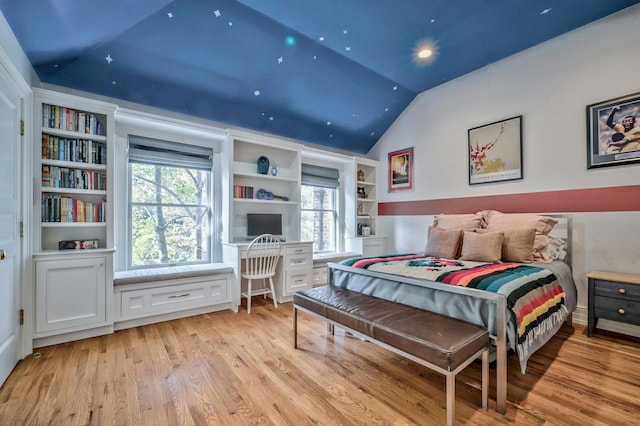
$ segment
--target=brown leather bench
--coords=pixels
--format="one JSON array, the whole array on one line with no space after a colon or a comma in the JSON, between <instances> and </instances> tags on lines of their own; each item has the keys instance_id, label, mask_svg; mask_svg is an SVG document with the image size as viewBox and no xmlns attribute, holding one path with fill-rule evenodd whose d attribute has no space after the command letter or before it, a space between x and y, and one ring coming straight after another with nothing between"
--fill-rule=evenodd
<instances>
[{"instance_id":1,"label":"brown leather bench","mask_svg":"<svg viewBox=\"0 0 640 426\"><path fill-rule=\"evenodd\" d=\"M293 346L297 349L297 311L301 310L329 321L329 330L333 335L333 326L338 326L360 337L393 351L446 376L447 424L453 426L455 418L455 375L476 359L482 355L482 408L488 410L488 351L490 340L489 334L486 328L450 317L333 286L329 285L296 292L293 297L294 310L293 321Z\"/></svg>"}]
</instances>

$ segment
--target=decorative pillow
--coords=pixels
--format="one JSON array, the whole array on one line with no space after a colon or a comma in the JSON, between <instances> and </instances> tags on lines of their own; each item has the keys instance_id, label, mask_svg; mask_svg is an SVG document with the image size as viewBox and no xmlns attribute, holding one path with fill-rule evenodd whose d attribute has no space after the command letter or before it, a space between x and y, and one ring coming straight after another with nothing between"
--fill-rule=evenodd
<instances>
[{"instance_id":1,"label":"decorative pillow","mask_svg":"<svg viewBox=\"0 0 640 426\"><path fill-rule=\"evenodd\" d=\"M446 230L431 226L429 228L428 241L424 253L425 256L431 256L450 259L456 258L462 234L462 230Z\"/></svg>"},{"instance_id":2,"label":"decorative pillow","mask_svg":"<svg viewBox=\"0 0 640 426\"><path fill-rule=\"evenodd\" d=\"M534 259L534 243L536 231L533 227L528 229L506 229L503 231L504 235L502 246L501 260L505 262L526 263L531 263ZM488 229L480 229L475 232L480 233L497 232Z\"/></svg>"},{"instance_id":3,"label":"decorative pillow","mask_svg":"<svg viewBox=\"0 0 640 426\"><path fill-rule=\"evenodd\" d=\"M486 229L497 230L535 228L536 232L534 240L534 261L550 261L540 252L549 242L548 234L559 220L551 217L523 213L507 214L492 210L484 210L482 214L486 223Z\"/></svg>"},{"instance_id":4,"label":"decorative pillow","mask_svg":"<svg viewBox=\"0 0 640 426\"><path fill-rule=\"evenodd\" d=\"M432 225L442 229L460 229L464 231L472 231L476 229L484 227L484 220L480 211L479 213L469 214L441 214L435 217Z\"/></svg>"},{"instance_id":5,"label":"decorative pillow","mask_svg":"<svg viewBox=\"0 0 640 426\"><path fill-rule=\"evenodd\" d=\"M504 233L500 231L483 233L465 231L463 236L462 253L460 259L481 262L490 262L495 263L500 261L501 257L503 238L504 240Z\"/></svg>"},{"instance_id":6,"label":"decorative pillow","mask_svg":"<svg viewBox=\"0 0 640 426\"><path fill-rule=\"evenodd\" d=\"M544 248L540 250L542 256L550 261L557 260L565 260L567 256L566 248L568 243L563 239L558 237L550 236L549 238L549 242Z\"/></svg>"}]
</instances>

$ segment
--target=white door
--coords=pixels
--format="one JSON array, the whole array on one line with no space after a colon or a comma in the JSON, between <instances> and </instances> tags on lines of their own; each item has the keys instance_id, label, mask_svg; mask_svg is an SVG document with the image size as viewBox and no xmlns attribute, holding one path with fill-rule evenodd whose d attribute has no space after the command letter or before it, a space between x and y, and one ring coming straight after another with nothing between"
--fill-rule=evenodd
<instances>
[{"instance_id":1,"label":"white door","mask_svg":"<svg viewBox=\"0 0 640 426\"><path fill-rule=\"evenodd\" d=\"M20 304L20 242L19 238L20 204L20 134L19 125L21 117L21 102L17 89L13 84L5 70L0 64L0 385L2 385L18 361L20 344L19 316Z\"/></svg>"}]
</instances>

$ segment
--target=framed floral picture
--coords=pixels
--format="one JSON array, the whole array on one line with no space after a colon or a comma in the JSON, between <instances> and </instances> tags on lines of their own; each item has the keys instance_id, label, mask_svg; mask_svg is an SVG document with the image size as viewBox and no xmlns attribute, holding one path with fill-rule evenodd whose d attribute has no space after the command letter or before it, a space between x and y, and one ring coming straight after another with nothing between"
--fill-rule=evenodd
<instances>
[{"instance_id":1,"label":"framed floral picture","mask_svg":"<svg viewBox=\"0 0 640 426\"><path fill-rule=\"evenodd\" d=\"M409 190L413 189L413 147L388 153L389 184L388 188L389 192L404 190Z\"/></svg>"},{"instance_id":2,"label":"framed floral picture","mask_svg":"<svg viewBox=\"0 0 640 426\"><path fill-rule=\"evenodd\" d=\"M601 102L587 106L587 138L588 150L587 167L592 168L634 163L640 162L640 93Z\"/></svg>"},{"instance_id":3,"label":"framed floral picture","mask_svg":"<svg viewBox=\"0 0 640 426\"><path fill-rule=\"evenodd\" d=\"M477 127L468 130L469 180L469 185L523 179L522 140L522 116L518 116Z\"/></svg>"}]
</instances>

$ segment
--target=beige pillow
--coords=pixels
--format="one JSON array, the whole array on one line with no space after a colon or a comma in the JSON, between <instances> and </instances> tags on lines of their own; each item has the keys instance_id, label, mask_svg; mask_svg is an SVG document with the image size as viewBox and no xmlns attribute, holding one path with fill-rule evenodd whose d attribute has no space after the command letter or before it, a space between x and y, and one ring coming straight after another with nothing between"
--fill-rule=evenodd
<instances>
[{"instance_id":1,"label":"beige pillow","mask_svg":"<svg viewBox=\"0 0 640 426\"><path fill-rule=\"evenodd\" d=\"M520 213L507 214L492 210L486 210L481 213L486 223L486 229L497 230L534 228L536 232L534 240L534 261L547 261L540 252L549 242L548 235L558 221L557 219L546 216L541 216L532 214Z\"/></svg>"},{"instance_id":2,"label":"beige pillow","mask_svg":"<svg viewBox=\"0 0 640 426\"><path fill-rule=\"evenodd\" d=\"M484 220L480 211L479 213L469 214L441 214L435 217L432 225L442 229L460 229L464 231L472 231L476 229L484 227Z\"/></svg>"},{"instance_id":3,"label":"beige pillow","mask_svg":"<svg viewBox=\"0 0 640 426\"><path fill-rule=\"evenodd\" d=\"M465 260L483 262L499 262L501 258L502 244L504 237L504 233L500 231L483 233L465 231L464 233L460 260Z\"/></svg>"},{"instance_id":4,"label":"beige pillow","mask_svg":"<svg viewBox=\"0 0 640 426\"><path fill-rule=\"evenodd\" d=\"M501 260L505 262L524 263L531 263L534 259L534 242L536 231L533 227L529 229L506 229L503 231L504 237L502 244L502 249ZM480 233L496 232L496 231L485 229L480 229L475 232Z\"/></svg>"},{"instance_id":5,"label":"beige pillow","mask_svg":"<svg viewBox=\"0 0 640 426\"><path fill-rule=\"evenodd\" d=\"M428 241L424 253L425 256L431 256L443 258L452 259L457 255L462 233L462 230L446 230L431 226L429 228Z\"/></svg>"}]
</instances>

